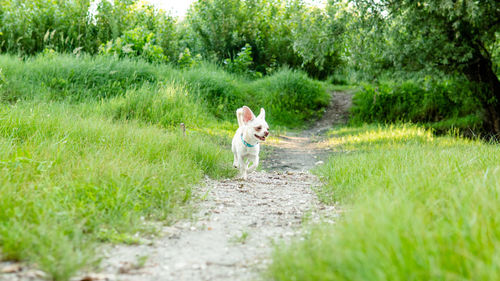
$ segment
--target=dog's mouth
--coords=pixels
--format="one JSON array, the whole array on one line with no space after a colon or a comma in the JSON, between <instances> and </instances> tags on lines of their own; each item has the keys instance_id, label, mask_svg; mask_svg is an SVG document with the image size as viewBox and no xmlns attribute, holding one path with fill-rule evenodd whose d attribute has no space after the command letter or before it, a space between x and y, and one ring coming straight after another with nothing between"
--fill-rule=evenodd
<instances>
[{"instance_id":1,"label":"dog's mouth","mask_svg":"<svg viewBox=\"0 0 500 281\"><path fill-rule=\"evenodd\" d=\"M264 136L258 136L256 133L254 136L261 141L265 141L266 139L266 137Z\"/></svg>"}]
</instances>

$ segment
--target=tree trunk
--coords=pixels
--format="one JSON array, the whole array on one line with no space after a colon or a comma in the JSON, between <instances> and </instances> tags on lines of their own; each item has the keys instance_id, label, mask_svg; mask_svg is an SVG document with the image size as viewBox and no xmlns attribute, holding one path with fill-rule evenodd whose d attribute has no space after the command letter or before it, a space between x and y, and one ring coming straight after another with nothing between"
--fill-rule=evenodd
<instances>
[{"instance_id":1,"label":"tree trunk","mask_svg":"<svg viewBox=\"0 0 500 281\"><path fill-rule=\"evenodd\" d=\"M482 105L485 112L485 128L499 140L500 140L500 82L493 70L491 61L480 54L477 60L466 68L464 72L468 79L472 82L477 83L477 87L475 91Z\"/></svg>"}]
</instances>

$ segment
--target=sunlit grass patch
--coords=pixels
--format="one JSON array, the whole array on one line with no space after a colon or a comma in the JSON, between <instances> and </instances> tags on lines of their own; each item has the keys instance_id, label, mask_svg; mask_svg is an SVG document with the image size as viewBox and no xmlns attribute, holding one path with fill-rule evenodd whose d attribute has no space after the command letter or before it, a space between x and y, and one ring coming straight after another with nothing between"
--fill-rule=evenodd
<instances>
[{"instance_id":1,"label":"sunlit grass patch","mask_svg":"<svg viewBox=\"0 0 500 281\"><path fill-rule=\"evenodd\" d=\"M428 143L433 141L435 137L433 136L432 132L421 127L414 125L365 125L362 127L344 127L332 130L328 134L328 139L325 144L332 147L339 147L346 150L353 150L368 149L385 145L392 146L404 145L412 143Z\"/></svg>"},{"instance_id":2,"label":"sunlit grass patch","mask_svg":"<svg viewBox=\"0 0 500 281\"><path fill-rule=\"evenodd\" d=\"M303 241L296 241L292 245L276 249L274 260L269 272L273 280L497 280L500 276L500 219L496 215L500 210L500 152L497 145L451 137L433 137L429 132L413 126L347 128L334 131L332 145L342 145L347 153L335 153L326 164L315 171L325 183L320 193L322 200L331 203L336 202L348 209L344 217L335 225L324 225L314 229Z\"/></svg>"},{"instance_id":3,"label":"sunlit grass patch","mask_svg":"<svg viewBox=\"0 0 500 281\"><path fill-rule=\"evenodd\" d=\"M149 124L158 125L165 128L176 128L183 122L185 127L198 128L206 127L216 122L215 118L203 105L196 101L194 97L190 96L185 86L179 83L171 82L160 85L144 85L139 89L133 89L126 92L125 95L103 101L101 106L104 114L118 120L137 120Z\"/></svg>"}]
</instances>

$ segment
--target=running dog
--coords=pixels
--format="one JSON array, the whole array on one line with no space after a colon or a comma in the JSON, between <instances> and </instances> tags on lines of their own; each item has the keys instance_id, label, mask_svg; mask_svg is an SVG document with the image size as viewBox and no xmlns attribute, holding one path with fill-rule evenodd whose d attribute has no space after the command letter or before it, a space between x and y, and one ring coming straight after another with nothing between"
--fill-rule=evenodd
<instances>
[{"instance_id":1,"label":"running dog","mask_svg":"<svg viewBox=\"0 0 500 281\"><path fill-rule=\"evenodd\" d=\"M237 118L239 127L236 132L232 140L232 151L234 155L234 159L233 166L239 169L241 178L245 179L246 181L248 173L253 172L257 167L259 163L259 154L260 148L259 143L264 142L269 134L269 127L265 119L265 110L261 107L260 114L256 117L248 106L244 106L236 111ZM248 165L252 162L251 166Z\"/></svg>"}]
</instances>

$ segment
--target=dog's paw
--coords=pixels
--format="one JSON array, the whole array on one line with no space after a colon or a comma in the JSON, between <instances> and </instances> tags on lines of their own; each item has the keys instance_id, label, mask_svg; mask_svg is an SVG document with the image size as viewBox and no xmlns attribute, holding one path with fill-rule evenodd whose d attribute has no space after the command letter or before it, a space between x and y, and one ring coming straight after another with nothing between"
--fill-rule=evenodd
<instances>
[{"instance_id":1,"label":"dog's paw","mask_svg":"<svg viewBox=\"0 0 500 281\"><path fill-rule=\"evenodd\" d=\"M246 175L242 175L241 174L237 175L234 179L234 180L239 181L247 181L248 179L248 175L244 174Z\"/></svg>"}]
</instances>

